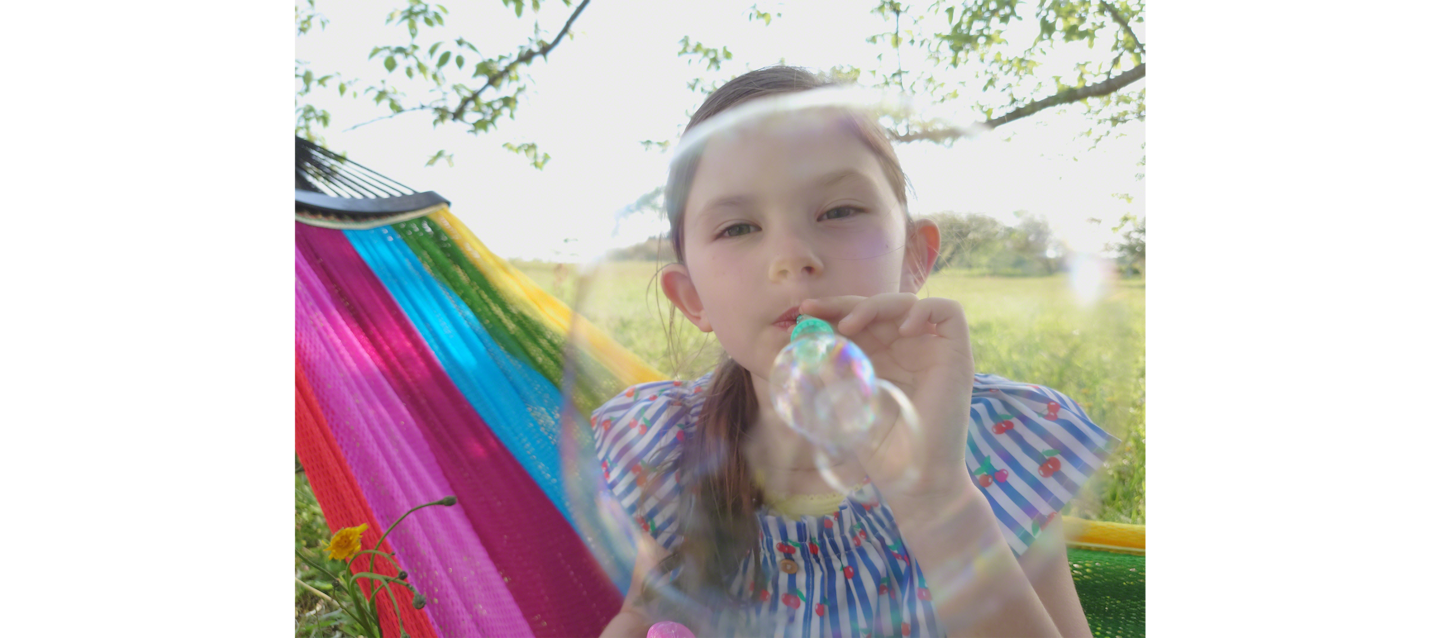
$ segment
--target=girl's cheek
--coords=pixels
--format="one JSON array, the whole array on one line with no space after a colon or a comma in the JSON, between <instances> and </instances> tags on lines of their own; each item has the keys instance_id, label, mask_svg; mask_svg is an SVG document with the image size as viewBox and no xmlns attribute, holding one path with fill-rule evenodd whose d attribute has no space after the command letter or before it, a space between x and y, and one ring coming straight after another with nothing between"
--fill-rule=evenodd
<instances>
[{"instance_id":1,"label":"girl's cheek","mask_svg":"<svg viewBox=\"0 0 1440 638\"><path fill-rule=\"evenodd\" d=\"M883 229L872 226L859 226L839 231L833 236L835 254L845 260L860 260L875 259L890 254L896 250L897 246L890 236Z\"/></svg>"}]
</instances>

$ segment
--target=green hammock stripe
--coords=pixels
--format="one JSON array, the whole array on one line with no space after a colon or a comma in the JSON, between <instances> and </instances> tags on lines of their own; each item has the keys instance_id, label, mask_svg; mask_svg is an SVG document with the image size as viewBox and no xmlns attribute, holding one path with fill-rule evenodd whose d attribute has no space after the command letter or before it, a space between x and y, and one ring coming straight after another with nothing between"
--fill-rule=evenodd
<instances>
[{"instance_id":1,"label":"green hammock stripe","mask_svg":"<svg viewBox=\"0 0 1440 638\"><path fill-rule=\"evenodd\" d=\"M1092 632L1096 638L1139 637L1145 635L1145 557L1141 556L1075 548L1071 547L1067 551L1076 590Z\"/></svg>"},{"instance_id":2,"label":"green hammock stripe","mask_svg":"<svg viewBox=\"0 0 1440 638\"><path fill-rule=\"evenodd\" d=\"M394 224L392 228L405 240L427 270L459 297L474 314L490 335L502 348L534 369L557 387L563 389L567 335L560 335L522 311L517 311L474 265L456 242L442 229L423 218ZM573 402L584 419L595 409L623 390L618 379L610 370L586 353L576 352L575 365L578 370Z\"/></svg>"}]
</instances>

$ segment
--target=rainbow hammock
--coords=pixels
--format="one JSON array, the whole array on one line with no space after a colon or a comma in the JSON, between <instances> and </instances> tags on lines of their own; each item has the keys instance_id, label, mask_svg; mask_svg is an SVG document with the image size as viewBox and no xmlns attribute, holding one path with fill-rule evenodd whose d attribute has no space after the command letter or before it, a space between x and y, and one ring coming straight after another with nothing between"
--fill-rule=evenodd
<instances>
[{"instance_id":1,"label":"rainbow hammock","mask_svg":"<svg viewBox=\"0 0 1440 638\"><path fill-rule=\"evenodd\" d=\"M661 379L659 374L485 248L448 210L448 202L433 192L419 193L297 137L296 190L296 451L331 530L367 523L364 544L372 547L385 527L412 506L455 494L458 506L427 509L395 530L380 549L394 552L400 567L430 602L420 611L409 605L408 592L397 588L405 630L415 637L507 636L566 637L598 635L620 606L630 566L600 565L575 518L587 504L570 505L563 488L559 433L566 346L574 333L580 367L570 401L582 416L630 385ZM1098 636L1144 635L1144 527L1065 519L1073 575L1093 632ZM384 635L400 635L392 608L381 605ZM397 568L379 564L375 570L394 575Z\"/></svg>"}]
</instances>

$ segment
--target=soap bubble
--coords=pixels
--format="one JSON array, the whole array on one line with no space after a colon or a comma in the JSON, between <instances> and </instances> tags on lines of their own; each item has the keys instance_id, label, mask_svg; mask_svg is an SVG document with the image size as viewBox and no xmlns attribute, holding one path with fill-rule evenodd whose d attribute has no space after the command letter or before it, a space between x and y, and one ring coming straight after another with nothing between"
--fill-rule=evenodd
<instances>
[{"instance_id":1,"label":"soap bubble","mask_svg":"<svg viewBox=\"0 0 1440 638\"><path fill-rule=\"evenodd\" d=\"M666 237L644 239L667 230L663 196L636 192L636 203L614 214L611 234L590 233L575 243L571 263L534 269L530 274L585 319L574 321L568 343L560 446L567 503L575 524L597 561L623 591L629 587L639 541L661 525L683 530L688 510L681 504L650 512L635 510L643 490L633 486L618 495L611 487L624 472L653 482L659 467L608 467L596 441L622 427L617 446L637 446L648 453L694 443L681 433L662 441L648 434L668 424L646 422L608 423L591 421L595 408L641 380L678 380L685 385L714 369L722 354L717 342L677 313L661 293L660 267L676 259ZM670 171L696 171L710 151L767 137L798 146L833 135L859 112L878 119L888 129L951 131L950 143L921 148L925 170L914 168L901 156L916 194L928 198L929 210L910 209L913 218L929 212L967 209L965 197L940 207L931 193L944 192L960 181L973 192L1006 188L1002 182L970 183L963 171L942 169L976 162L976 147L998 142L984 127L968 125L953 105L918 104L916 100L856 89L824 89L748 101L697 126L670 150ZM812 444L795 448L796 461L813 463L822 478L838 492L855 487L850 455L881 427L902 427L919 437L919 423L903 392L877 375L864 352L853 342L831 335L810 337L789 350L777 342L773 367L751 371L769 382L776 412ZM674 587L662 576L649 583L650 597L675 609L700 610L730 592L697 592ZM853 241L840 259L871 260L902 250L904 246ZM1088 302L1102 295L1106 278L1093 274L1103 263L1087 263L1081 293ZM1001 261L1014 257L1016 269L1039 267L1008 253L998 252L970 265L972 269L1009 267ZM974 583L931 582L934 591L958 591ZM965 237L945 236L944 243L961 246L959 257L982 258L966 252ZM723 465L723 458L711 458L688 470L702 472ZM644 401L660 394L657 390L634 398ZM690 497L684 492L672 495L681 502Z\"/></svg>"},{"instance_id":2,"label":"soap bubble","mask_svg":"<svg viewBox=\"0 0 1440 638\"><path fill-rule=\"evenodd\" d=\"M804 337L794 342L779 353L769 377L772 401L780 418L814 442L833 454L852 447L868 432L878 416L875 404L876 386L873 368L864 352L851 341L829 334Z\"/></svg>"}]
</instances>

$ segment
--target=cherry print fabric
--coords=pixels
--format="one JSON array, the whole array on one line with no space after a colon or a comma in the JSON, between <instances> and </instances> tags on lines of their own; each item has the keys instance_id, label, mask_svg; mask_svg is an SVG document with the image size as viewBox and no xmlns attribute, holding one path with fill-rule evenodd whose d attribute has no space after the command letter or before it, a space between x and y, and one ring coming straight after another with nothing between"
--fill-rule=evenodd
<instances>
[{"instance_id":1,"label":"cherry print fabric","mask_svg":"<svg viewBox=\"0 0 1440 638\"><path fill-rule=\"evenodd\" d=\"M884 497L868 483L849 493L836 511L822 516L785 517L764 506L757 514L761 535L760 570L769 577L767 587L755 595L740 590L755 566L750 558L735 573L731 594L752 599L755 603L716 615L723 634L746 635L747 628L774 627L779 636L941 636L922 570L912 562ZM1020 556L1059 517L1058 513L1097 469L1117 441L1091 421L1077 402L1052 389L979 373L974 384L965 461L968 471L987 499L1013 552ZM664 381L633 386L595 411L592 416L599 460L610 491L636 524L669 551L680 543L687 499L680 498L685 485L684 472L667 471L696 424L709 382L708 375L692 382Z\"/></svg>"}]
</instances>

